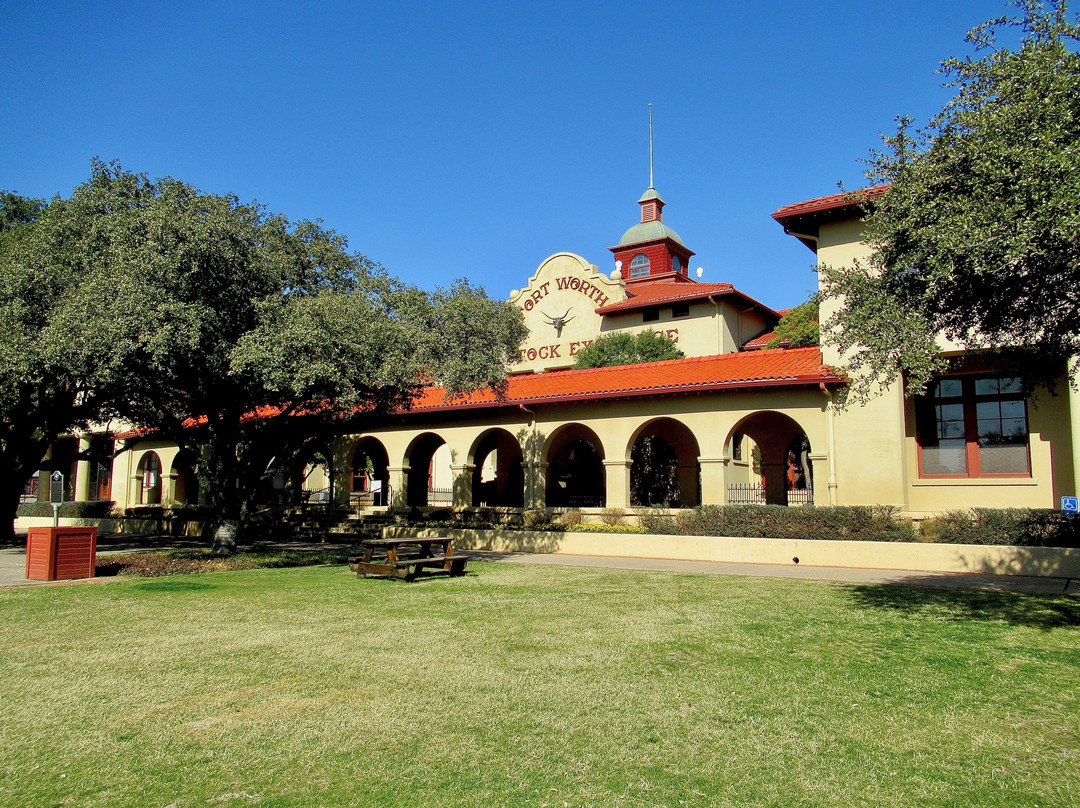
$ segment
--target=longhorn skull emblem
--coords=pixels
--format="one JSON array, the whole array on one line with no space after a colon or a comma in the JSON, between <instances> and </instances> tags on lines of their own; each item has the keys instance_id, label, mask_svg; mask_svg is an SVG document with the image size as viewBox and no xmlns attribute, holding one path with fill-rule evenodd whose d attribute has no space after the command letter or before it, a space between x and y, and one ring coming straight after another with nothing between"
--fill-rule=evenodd
<instances>
[{"instance_id":1,"label":"longhorn skull emblem","mask_svg":"<svg viewBox=\"0 0 1080 808\"><path fill-rule=\"evenodd\" d=\"M556 329L557 336L561 338L561 333L564 326L574 318L568 316L572 309L568 309L566 313L559 317L552 317L541 311L541 314L546 318L545 323L552 326Z\"/></svg>"}]
</instances>

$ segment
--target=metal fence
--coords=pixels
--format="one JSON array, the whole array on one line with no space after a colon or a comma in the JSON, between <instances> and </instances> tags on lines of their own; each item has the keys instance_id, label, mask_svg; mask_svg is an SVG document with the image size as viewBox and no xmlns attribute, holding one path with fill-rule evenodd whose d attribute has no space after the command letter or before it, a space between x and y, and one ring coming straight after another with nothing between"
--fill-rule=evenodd
<instances>
[{"instance_id":1,"label":"metal fence","mask_svg":"<svg viewBox=\"0 0 1080 808\"><path fill-rule=\"evenodd\" d=\"M332 499L330 486L319 489L302 490L301 495L302 503L310 505L329 505Z\"/></svg>"},{"instance_id":2,"label":"metal fence","mask_svg":"<svg viewBox=\"0 0 1080 808\"><path fill-rule=\"evenodd\" d=\"M568 497L568 503L570 507L578 508L585 507L603 507L605 504L603 497L592 495L572 495Z\"/></svg>"},{"instance_id":3,"label":"metal fence","mask_svg":"<svg viewBox=\"0 0 1080 808\"><path fill-rule=\"evenodd\" d=\"M746 484L733 484L728 486L728 504L766 504L765 490L763 486L751 483ZM787 505L813 505L813 489L787 489Z\"/></svg>"},{"instance_id":4,"label":"metal fence","mask_svg":"<svg viewBox=\"0 0 1080 808\"><path fill-rule=\"evenodd\" d=\"M440 505L445 506L452 506L454 501L453 494L453 489L449 488L432 488L427 490L427 504L430 506Z\"/></svg>"},{"instance_id":5,"label":"metal fence","mask_svg":"<svg viewBox=\"0 0 1080 808\"><path fill-rule=\"evenodd\" d=\"M385 490L371 491L355 491L350 493L350 504L354 506L384 506L389 504L392 500L392 486L386 485Z\"/></svg>"}]
</instances>

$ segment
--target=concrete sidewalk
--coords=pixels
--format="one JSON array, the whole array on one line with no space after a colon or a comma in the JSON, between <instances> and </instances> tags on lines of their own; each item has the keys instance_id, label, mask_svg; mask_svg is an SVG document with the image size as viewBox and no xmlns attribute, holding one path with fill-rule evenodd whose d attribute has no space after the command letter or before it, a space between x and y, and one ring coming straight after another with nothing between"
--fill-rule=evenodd
<instances>
[{"instance_id":1,"label":"concrete sidewalk","mask_svg":"<svg viewBox=\"0 0 1080 808\"><path fill-rule=\"evenodd\" d=\"M1047 577L992 575L961 573L931 573L900 570L713 562L556 554L511 553L471 550L465 552L473 559L501 563L567 566L700 574L746 576L829 581L848 584L873 584L930 587L998 592L1080 596L1080 580ZM0 588L25 585L39 585L45 582L25 580L25 548L2 548L0 552ZM206 546L198 541L159 539L148 546L135 537L124 537L124 540L103 542L99 547L99 556L113 551ZM335 545L316 545L328 549Z\"/></svg>"}]
</instances>

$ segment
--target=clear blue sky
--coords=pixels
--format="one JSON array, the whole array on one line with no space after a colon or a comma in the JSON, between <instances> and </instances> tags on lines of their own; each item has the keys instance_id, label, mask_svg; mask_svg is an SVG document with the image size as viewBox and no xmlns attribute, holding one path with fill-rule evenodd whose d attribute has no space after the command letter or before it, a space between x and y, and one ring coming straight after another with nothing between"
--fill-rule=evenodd
<instances>
[{"instance_id":1,"label":"clear blue sky","mask_svg":"<svg viewBox=\"0 0 1080 808\"><path fill-rule=\"evenodd\" d=\"M864 185L860 162L901 112L925 121L948 97L934 71L943 58L969 52L963 38L969 27L1009 11L1002 0L659 2L228 2L8 2L0 5L0 44L6 76L0 87L0 188L40 197L65 196L88 176L93 155L154 177L173 176L215 193L232 192L296 219L319 217L400 278L430 289L464 275L500 299L523 285L544 257L559 251L576 252L610 273L611 247L639 217L638 198L649 184L647 103L654 104L656 186L667 204L665 220L694 252L707 282L728 282L776 309L793 306L813 287L812 254L769 218L779 206Z\"/></svg>"}]
</instances>

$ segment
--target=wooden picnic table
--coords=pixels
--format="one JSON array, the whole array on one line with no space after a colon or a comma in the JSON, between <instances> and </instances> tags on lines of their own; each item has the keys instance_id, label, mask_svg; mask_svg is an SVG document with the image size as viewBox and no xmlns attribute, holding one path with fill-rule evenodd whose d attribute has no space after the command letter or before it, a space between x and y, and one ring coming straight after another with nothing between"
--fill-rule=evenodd
<instances>
[{"instance_id":1,"label":"wooden picnic table","mask_svg":"<svg viewBox=\"0 0 1080 808\"><path fill-rule=\"evenodd\" d=\"M468 555L454 555L452 539L445 537L426 537L364 540L360 546L360 555L350 558L350 567L360 578L369 575L389 576L411 581L424 569L447 573L452 576L464 575Z\"/></svg>"}]
</instances>

